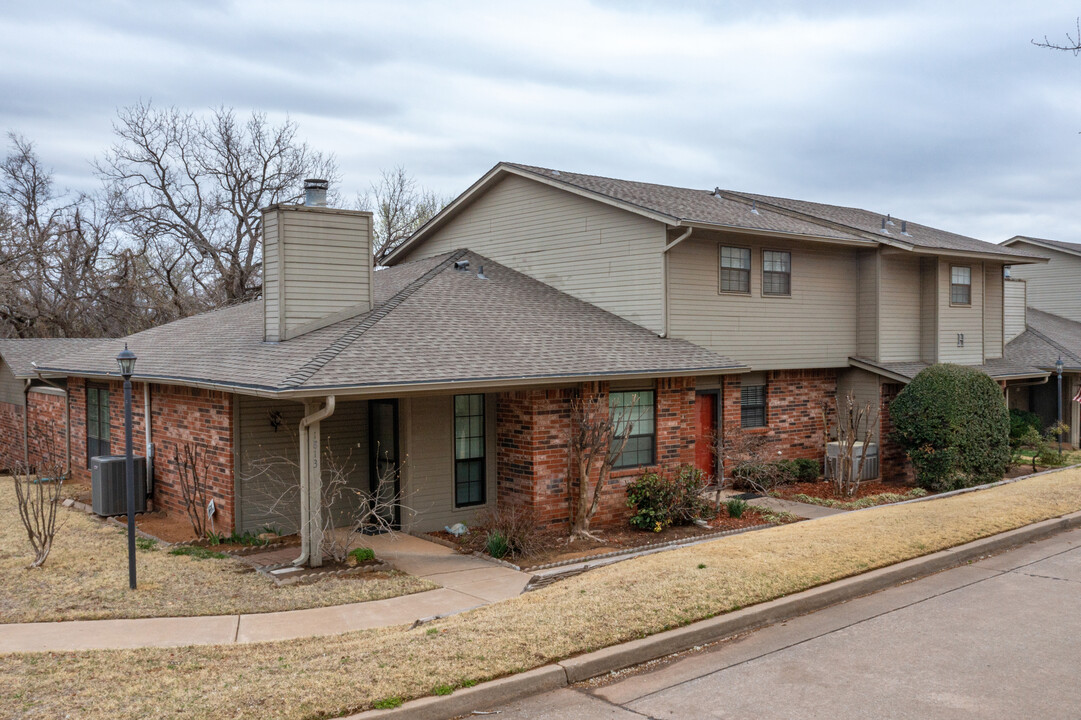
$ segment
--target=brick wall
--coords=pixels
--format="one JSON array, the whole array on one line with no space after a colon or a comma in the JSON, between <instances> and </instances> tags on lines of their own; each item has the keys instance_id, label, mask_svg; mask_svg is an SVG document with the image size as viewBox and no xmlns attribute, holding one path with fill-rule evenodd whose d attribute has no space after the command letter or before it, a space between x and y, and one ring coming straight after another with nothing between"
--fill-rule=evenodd
<instances>
[{"instance_id":1,"label":"brick wall","mask_svg":"<svg viewBox=\"0 0 1081 720\"><path fill-rule=\"evenodd\" d=\"M837 373L834 369L773 370L767 373L766 402L767 428L742 430L741 425L741 377L737 375L724 376L722 396L722 415L724 432L737 431L768 434L773 438L772 449L779 459L807 458L821 461L824 454L822 405L825 400L831 402L837 391ZM833 414L832 410L829 417L832 423Z\"/></svg>"},{"instance_id":2,"label":"brick wall","mask_svg":"<svg viewBox=\"0 0 1081 720\"><path fill-rule=\"evenodd\" d=\"M583 398L602 397L607 408L608 383L586 383L579 390L571 388L507 392L497 395L497 501L500 506L524 506L533 508L539 526L546 528L566 527L570 520L572 499L566 483L570 467L567 439L571 421L571 401L580 391ZM630 512L626 505L626 483L650 470L673 469L680 464L693 463L695 442L694 379L662 379L657 382L655 411L656 431L656 465L612 471L592 524L593 528L625 525Z\"/></svg>"},{"instance_id":3,"label":"brick wall","mask_svg":"<svg viewBox=\"0 0 1081 720\"><path fill-rule=\"evenodd\" d=\"M23 408L13 403L0 402L0 471L12 471L24 458L23 431Z\"/></svg>"},{"instance_id":4,"label":"brick wall","mask_svg":"<svg viewBox=\"0 0 1081 720\"><path fill-rule=\"evenodd\" d=\"M196 388L153 384L151 388L151 420L152 440L157 454L154 464L154 507L184 516L185 512L177 469L172 461L175 448L189 442L197 443L208 459L208 497L214 499L217 511L215 525L218 531L230 532L234 529L235 509L232 412L233 395ZM88 459L86 453L86 383L74 377L68 384L71 404L73 475L89 483ZM124 454L123 385L119 381L108 384L110 395L110 450L115 456ZM145 452L145 411L143 405L143 384L134 382L132 403L134 452L141 457Z\"/></svg>"},{"instance_id":5,"label":"brick wall","mask_svg":"<svg viewBox=\"0 0 1081 720\"><path fill-rule=\"evenodd\" d=\"M881 480L886 481L914 481L915 473L911 463L901 446L890 439L893 427L889 414L889 406L905 386L899 383L882 383L880 393L880 468Z\"/></svg>"},{"instance_id":6,"label":"brick wall","mask_svg":"<svg viewBox=\"0 0 1081 720\"><path fill-rule=\"evenodd\" d=\"M63 394L46 393L31 390L27 395L29 423L27 441L29 460L32 466L42 472L49 473L66 470L66 450L65 398Z\"/></svg>"}]
</instances>

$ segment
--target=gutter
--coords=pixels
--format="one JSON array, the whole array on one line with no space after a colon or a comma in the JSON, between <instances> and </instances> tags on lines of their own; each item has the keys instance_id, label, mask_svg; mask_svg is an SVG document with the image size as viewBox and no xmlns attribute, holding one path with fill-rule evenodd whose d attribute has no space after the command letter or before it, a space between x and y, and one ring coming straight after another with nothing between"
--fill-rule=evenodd
<instances>
[{"instance_id":1,"label":"gutter","mask_svg":"<svg viewBox=\"0 0 1081 720\"><path fill-rule=\"evenodd\" d=\"M294 566L309 564L314 567L321 565L322 526L321 519L322 502L321 493L322 485L320 455L319 423L334 414L336 402L334 394L326 397L324 407L303 417L299 424L299 448L301 517L300 532L302 543L301 555L292 562Z\"/></svg>"}]
</instances>

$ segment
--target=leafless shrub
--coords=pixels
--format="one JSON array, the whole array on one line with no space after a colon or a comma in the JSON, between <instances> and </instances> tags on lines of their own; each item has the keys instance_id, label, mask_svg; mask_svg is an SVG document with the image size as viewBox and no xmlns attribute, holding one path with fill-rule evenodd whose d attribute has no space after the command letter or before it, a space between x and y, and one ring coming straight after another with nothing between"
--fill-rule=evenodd
<instances>
[{"instance_id":1,"label":"leafless shrub","mask_svg":"<svg viewBox=\"0 0 1081 720\"><path fill-rule=\"evenodd\" d=\"M535 514L531 508L520 506L497 506L487 509L478 515L475 525L486 529L488 536L497 534L505 540L509 553L517 557L528 557L539 553L542 549L541 535L537 526Z\"/></svg>"},{"instance_id":2,"label":"leafless shrub","mask_svg":"<svg viewBox=\"0 0 1081 720\"><path fill-rule=\"evenodd\" d=\"M729 466L733 487L748 488L760 494L767 494L777 486L788 481L791 477L777 461L776 454L773 447L776 439L771 433L751 433L740 430L733 430L726 433L721 441L720 453L725 465ZM719 507L719 493L716 499Z\"/></svg>"},{"instance_id":3,"label":"leafless shrub","mask_svg":"<svg viewBox=\"0 0 1081 720\"><path fill-rule=\"evenodd\" d=\"M831 433L829 418L830 404L827 400L821 405L826 444L833 435L839 444L838 457L830 458L827 450L825 461L826 474L831 480L838 495L852 498L858 491L868 450L878 418L878 413L873 404L858 405L852 392L848 392L842 401L839 395L834 396L832 404L837 421ZM857 455L856 448L862 437L862 444Z\"/></svg>"},{"instance_id":4,"label":"leafless shrub","mask_svg":"<svg viewBox=\"0 0 1081 720\"><path fill-rule=\"evenodd\" d=\"M209 462L204 448L201 453L199 445L190 442L184 444L182 448L175 443L172 462L178 473L183 501L189 520L198 539L207 537L206 525L207 517L206 512L208 500L207 476L209 468Z\"/></svg>"},{"instance_id":5,"label":"leafless shrub","mask_svg":"<svg viewBox=\"0 0 1081 720\"><path fill-rule=\"evenodd\" d=\"M45 563L50 553L57 530L57 512L62 499L61 494L64 477L64 463L55 451L52 435L39 427L35 430L37 446L41 449L41 462L35 467L23 462L17 464L14 475L14 483L19 515L35 557L27 569L40 567Z\"/></svg>"}]
</instances>

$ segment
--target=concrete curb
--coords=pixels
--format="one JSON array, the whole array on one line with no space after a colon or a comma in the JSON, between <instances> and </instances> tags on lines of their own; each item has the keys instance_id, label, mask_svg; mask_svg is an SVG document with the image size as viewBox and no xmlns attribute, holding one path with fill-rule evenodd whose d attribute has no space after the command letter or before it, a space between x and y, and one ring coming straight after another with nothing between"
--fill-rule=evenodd
<instances>
[{"instance_id":1,"label":"concrete curb","mask_svg":"<svg viewBox=\"0 0 1081 720\"><path fill-rule=\"evenodd\" d=\"M654 635L567 659L526 672L456 691L449 696L431 696L408 702L393 710L372 710L349 716L345 720L397 719L446 720L483 708L509 703L530 695L559 688L751 630L812 612L967 563L971 561L1081 526L1080 511L1062 517L1050 519L851 577Z\"/></svg>"}]
</instances>

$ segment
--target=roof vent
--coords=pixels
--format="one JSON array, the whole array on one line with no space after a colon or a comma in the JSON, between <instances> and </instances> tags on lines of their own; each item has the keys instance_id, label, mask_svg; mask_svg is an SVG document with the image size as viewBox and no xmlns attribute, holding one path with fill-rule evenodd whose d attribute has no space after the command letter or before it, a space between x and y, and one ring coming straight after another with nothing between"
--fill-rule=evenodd
<instances>
[{"instance_id":1,"label":"roof vent","mask_svg":"<svg viewBox=\"0 0 1081 720\"><path fill-rule=\"evenodd\" d=\"M887 224L887 220L884 216L881 221L881 227L880 231L884 234L889 234L889 231L886 226Z\"/></svg>"},{"instance_id":2,"label":"roof vent","mask_svg":"<svg viewBox=\"0 0 1081 720\"><path fill-rule=\"evenodd\" d=\"M887 214L886 219L886 224L891 226L895 225L895 224L892 219L891 214Z\"/></svg>"},{"instance_id":3,"label":"roof vent","mask_svg":"<svg viewBox=\"0 0 1081 720\"><path fill-rule=\"evenodd\" d=\"M479 266L477 276L477 278L483 280L487 280L488 278L484 273L484 268L483 266Z\"/></svg>"},{"instance_id":4,"label":"roof vent","mask_svg":"<svg viewBox=\"0 0 1081 720\"><path fill-rule=\"evenodd\" d=\"M329 181L324 179L305 179L304 184L305 198L304 205L310 207L327 207L327 193L329 186Z\"/></svg>"},{"instance_id":5,"label":"roof vent","mask_svg":"<svg viewBox=\"0 0 1081 720\"><path fill-rule=\"evenodd\" d=\"M754 214L758 215L759 213L757 209L757 203L756 199L752 199L752 208L751 212Z\"/></svg>"},{"instance_id":6,"label":"roof vent","mask_svg":"<svg viewBox=\"0 0 1081 720\"><path fill-rule=\"evenodd\" d=\"M721 190L718 185L711 194L712 196L716 197L720 197L721 193Z\"/></svg>"},{"instance_id":7,"label":"roof vent","mask_svg":"<svg viewBox=\"0 0 1081 720\"><path fill-rule=\"evenodd\" d=\"M454 268L457 270L467 270L471 263L467 260L458 260L454 262Z\"/></svg>"},{"instance_id":8,"label":"roof vent","mask_svg":"<svg viewBox=\"0 0 1081 720\"><path fill-rule=\"evenodd\" d=\"M907 221L903 220L901 224L901 234L907 237L911 235L907 232Z\"/></svg>"}]
</instances>

